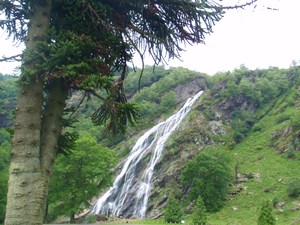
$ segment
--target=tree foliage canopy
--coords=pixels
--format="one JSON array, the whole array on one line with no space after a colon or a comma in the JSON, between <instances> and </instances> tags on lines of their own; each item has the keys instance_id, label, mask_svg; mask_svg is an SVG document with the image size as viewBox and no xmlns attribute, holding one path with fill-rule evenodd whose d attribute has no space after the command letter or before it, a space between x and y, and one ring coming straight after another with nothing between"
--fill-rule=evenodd
<instances>
[{"instance_id":1,"label":"tree foliage canopy","mask_svg":"<svg viewBox=\"0 0 300 225\"><path fill-rule=\"evenodd\" d=\"M274 225L276 224L276 220L273 214L272 209L272 208L269 202L264 202L261 208L259 213L257 225Z\"/></svg>"},{"instance_id":2,"label":"tree foliage canopy","mask_svg":"<svg viewBox=\"0 0 300 225\"><path fill-rule=\"evenodd\" d=\"M87 133L82 133L76 143L76 146L68 156L60 155L57 159L54 167L53 174L49 191L49 202L51 209L51 213L57 216L63 215L72 216L76 213L78 213L86 207L90 207L90 199L95 196L104 188L111 185L111 181L112 169L115 164L116 158L115 153L111 150L98 144L95 138Z\"/></svg>"},{"instance_id":3,"label":"tree foliage canopy","mask_svg":"<svg viewBox=\"0 0 300 225\"><path fill-rule=\"evenodd\" d=\"M170 195L166 206L165 209L164 216L164 220L168 223L180 223L183 217L183 212L182 212L180 204L178 200L172 195Z\"/></svg>"},{"instance_id":4,"label":"tree foliage canopy","mask_svg":"<svg viewBox=\"0 0 300 225\"><path fill-rule=\"evenodd\" d=\"M77 0L71 1L53 0L50 27L47 38L40 44L41 54L35 55L48 78L58 76L70 77L71 73L81 75L84 80L93 75L107 75L114 71L122 71L127 62L131 60L132 54L135 50L141 53L148 51L158 63L166 56L173 58L178 57L181 50L180 43L200 43L204 41L205 35L211 33L214 22L221 19L223 12L222 7L214 1L177 1L172 0L164 1L147 1L143 0L133 1L122 1L118 0L108 1L97 1L93 0L87 1ZM1 26L17 39L22 41L26 38L28 22L36 4L46 4L46 2L1 0L0 6L7 18L1 22ZM81 80L77 77L71 83L74 87Z\"/></svg>"},{"instance_id":5,"label":"tree foliage canopy","mask_svg":"<svg viewBox=\"0 0 300 225\"><path fill-rule=\"evenodd\" d=\"M200 195L203 200L208 211L216 211L220 209L223 205L226 197L228 188L231 180L231 174L230 159L226 153L219 151L212 151L214 150L201 153L199 153L196 158L188 162L184 169L182 173L182 182L184 186L189 188L191 190L189 192L190 200L197 200Z\"/></svg>"},{"instance_id":6,"label":"tree foliage canopy","mask_svg":"<svg viewBox=\"0 0 300 225\"><path fill-rule=\"evenodd\" d=\"M9 152L0 145L0 223L2 223L4 219L5 215L6 196L7 192L7 186L8 174L7 169L8 171L8 154Z\"/></svg>"},{"instance_id":7,"label":"tree foliage canopy","mask_svg":"<svg viewBox=\"0 0 300 225\"><path fill-rule=\"evenodd\" d=\"M124 130L124 125L135 120L135 114L136 108L131 104L126 103L123 87L123 81L127 72L127 66L136 51L143 61L143 53L149 52L156 64L168 58L180 57L181 43L200 43L204 42L205 35L211 33L214 23L222 18L224 11L221 5L216 1L181 1L173 0L163 1L159 0L153 1L139 0L135 1L119 0L86 1L78 0L71 1L59 0L53 0L50 18L49 30L46 37L36 37L37 48L33 50L27 48L24 53L23 60L22 78L24 81L37 74L42 77L46 85L50 86L58 79L62 79L66 88L78 89L86 91L85 97L97 96L103 99L103 103L92 117L95 124L107 123L107 129L113 131ZM0 10L4 12L6 19L1 21L0 27L5 29L17 40L26 42L28 31L32 26L31 20L37 6L50 3L48 1L20 0L0 0ZM25 65L35 61L34 67L29 70ZM99 88L106 91L101 95L97 91ZM113 75L120 74L119 78Z\"/></svg>"},{"instance_id":8,"label":"tree foliage canopy","mask_svg":"<svg viewBox=\"0 0 300 225\"><path fill-rule=\"evenodd\" d=\"M202 199L201 196L199 196L193 209L192 218L192 224L195 225L206 225L207 223L206 208Z\"/></svg>"}]
</instances>

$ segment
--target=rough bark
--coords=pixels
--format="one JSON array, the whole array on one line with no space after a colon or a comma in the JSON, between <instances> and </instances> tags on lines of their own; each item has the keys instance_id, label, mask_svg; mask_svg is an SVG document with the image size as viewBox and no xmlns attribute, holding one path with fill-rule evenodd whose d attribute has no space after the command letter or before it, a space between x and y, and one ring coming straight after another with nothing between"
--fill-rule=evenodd
<instances>
[{"instance_id":1,"label":"rough bark","mask_svg":"<svg viewBox=\"0 0 300 225\"><path fill-rule=\"evenodd\" d=\"M44 196L40 191L43 186L43 181L40 179L41 175L41 170L39 156L40 130L41 126L40 118L41 116L42 90L42 86L40 82L34 82L29 85L22 85L17 101L16 116L16 120L10 168L10 179L9 177L5 225L22 224L40 224L36 219L41 213L41 206L38 202L43 201Z\"/></svg>"},{"instance_id":2,"label":"rough bark","mask_svg":"<svg viewBox=\"0 0 300 225\"><path fill-rule=\"evenodd\" d=\"M61 133L64 105L67 95L67 91L63 86L61 82L57 82L52 86L47 94L47 98L46 107L43 111L43 115L41 115L41 110L36 110L42 107L36 103L41 103L40 98L30 101L32 108L35 101L35 110L22 110L23 113L18 112L24 116L18 116L18 118L23 118L21 126L16 124L16 128L14 138L14 145L10 170L10 175L8 201L5 225L6 224L42 224L45 211L50 177L53 166L55 156L57 152L57 145L58 139ZM21 102L18 105L28 102L27 92L21 92L24 94L18 98ZM42 119L42 123L37 119L37 115ZM33 86L31 83L30 90L33 90ZM28 106L23 105L23 108L28 108ZM30 126L30 130L25 128ZM27 126L24 124L27 120Z\"/></svg>"},{"instance_id":3,"label":"rough bark","mask_svg":"<svg viewBox=\"0 0 300 225\"><path fill-rule=\"evenodd\" d=\"M58 140L60 135L62 131L62 120L65 106L65 102L67 97L67 89L63 87L63 82L58 81L50 88L46 104L46 108L44 112L42 121L41 134L40 159L42 171L45 178L45 190L46 198L44 202L43 208L45 209L43 215L43 219L45 214L46 210L49 185L53 167L58 147Z\"/></svg>"},{"instance_id":4,"label":"rough bark","mask_svg":"<svg viewBox=\"0 0 300 225\"><path fill-rule=\"evenodd\" d=\"M36 65L39 61L32 56L32 54L25 54L23 65L24 69L22 75L24 79L20 86L20 89L17 100L15 129L14 134L10 168L10 175L8 187L7 203L6 212L5 225L42 225L47 195L49 175L45 171L43 167L43 160L41 160L41 139L45 139L41 133L42 124L41 120L42 116L43 92L43 86L42 77L43 71L36 70ZM41 5L37 4L33 7L33 12L30 18L30 24L28 28L28 37L26 43L26 52L37 52L38 43L46 37L48 31L51 8L51 0L45 0Z\"/></svg>"},{"instance_id":5,"label":"rough bark","mask_svg":"<svg viewBox=\"0 0 300 225\"><path fill-rule=\"evenodd\" d=\"M58 145L58 139L61 133L62 129L62 120L65 106L65 102L67 98L67 88L64 87L63 82L60 80L54 83L53 83L49 90L45 109L43 115L41 133L41 153L40 155L41 165L45 174L49 177L51 174L53 167L55 158L57 153Z\"/></svg>"}]
</instances>

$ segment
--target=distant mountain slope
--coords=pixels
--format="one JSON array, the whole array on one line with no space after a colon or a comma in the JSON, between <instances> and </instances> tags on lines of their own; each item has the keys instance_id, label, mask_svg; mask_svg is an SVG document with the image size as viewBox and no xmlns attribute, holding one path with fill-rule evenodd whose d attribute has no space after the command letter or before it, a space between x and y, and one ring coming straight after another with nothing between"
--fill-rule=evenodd
<instances>
[{"instance_id":1,"label":"distant mountain slope","mask_svg":"<svg viewBox=\"0 0 300 225\"><path fill-rule=\"evenodd\" d=\"M232 157L233 177L237 179L232 185L225 207L219 212L211 215L212 224L256 224L259 208L263 201L277 199L287 205L281 208L274 208L279 224L296 224L300 221L299 213L295 212L300 209L300 199L288 197L286 191L290 181L300 178L300 98L299 90L300 80L300 69L296 67L286 70L275 68L251 71L243 67L230 73L220 73L208 79L209 87L200 99L194 109L179 130L168 142L162 158L156 168L154 183L148 214L151 217L157 217L162 213L170 190L184 202L188 193L189 187L182 186L180 180L182 170L188 160L192 159L202 151L217 147L222 148Z\"/></svg>"}]
</instances>

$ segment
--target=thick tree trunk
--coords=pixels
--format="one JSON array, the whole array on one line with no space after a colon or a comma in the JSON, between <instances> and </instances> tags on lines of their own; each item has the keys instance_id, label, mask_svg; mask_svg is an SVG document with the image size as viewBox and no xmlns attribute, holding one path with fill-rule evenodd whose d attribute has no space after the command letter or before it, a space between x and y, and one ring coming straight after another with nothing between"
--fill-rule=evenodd
<instances>
[{"instance_id":1,"label":"thick tree trunk","mask_svg":"<svg viewBox=\"0 0 300 225\"><path fill-rule=\"evenodd\" d=\"M61 133L63 110L64 112L64 105L67 95L67 90L65 90L61 82L56 82L50 89L47 95L47 102L42 117L39 109L41 105L40 98L28 100L27 91L21 91L18 101L18 106L22 106L23 110L17 110L20 115L17 117L14 137L13 148L10 170L9 190L5 225L14 225L18 224L27 225L42 224L44 216L46 205L50 176L52 171L55 155L56 157L58 139ZM31 83L30 91L37 93L40 88L36 87L36 92ZM18 125L18 119L22 121Z\"/></svg>"},{"instance_id":2,"label":"thick tree trunk","mask_svg":"<svg viewBox=\"0 0 300 225\"><path fill-rule=\"evenodd\" d=\"M13 142L13 146L11 158L10 171L7 200L5 225L22 224L40 224L39 217L42 213L42 208L40 202L44 201L45 196L43 192L44 180L41 179L41 169L39 157L40 153L39 145L40 145L41 112L42 96L42 87L41 82L36 81L28 85L22 85L17 101L15 129Z\"/></svg>"},{"instance_id":3,"label":"thick tree trunk","mask_svg":"<svg viewBox=\"0 0 300 225\"><path fill-rule=\"evenodd\" d=\"M53 164L53 160L56 153L57 140L61 129L61 119L63 111L63 105L66 95L60 84L56 84L47 95L49 107L46 107L46 113L42 113L42 107L44 103L43 88L43 71L35 69L39 62L33 53L38 53L38 44L45 39L47 35L49 24L51 8L51 0L41 1L37 1L32 7L33 13L30 18L30 22L28 32L28 38L26 44L26 53L24 58L22 78L24 78L19 91L17 102L15 127L11 160L6 212L5 225L42 225L48 189L49 179ZM49 143L46 143L47 135L51 136ZM61 95L54 102L53 99L59 94ZM53 105L53 109L47 112ZM50 151L50 153L45 153L45 151Z\"/></svg>"}]
</instances>

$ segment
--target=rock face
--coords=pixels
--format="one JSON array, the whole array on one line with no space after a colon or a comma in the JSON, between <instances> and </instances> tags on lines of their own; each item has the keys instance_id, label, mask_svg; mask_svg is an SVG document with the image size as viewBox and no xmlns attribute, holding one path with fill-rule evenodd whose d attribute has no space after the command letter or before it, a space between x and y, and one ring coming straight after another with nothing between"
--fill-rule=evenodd
<instances>
[{"instance_id":1,"label":"rock face","mask_svg":"<svg viewBox=\"0 0 300 225\"><path fill-rule=\"evenodd\" d=\"M181 84L175 87L174 90L176 92L177 96L176 100L177 104L183 103L184 102L189 98L192 96L193 96L201 90L205 90L207 88L207 84L205 79L201 77L200 77L191 82L187 85L183 85Z\"/></svg>"},{"instance_id":2,"label":"rock face","mask_svg":"<svg viewBox=\"0 0 300 225\"><path fill-rule=\"evenodd\" d=\"M187 117L184 123L174 135L170 138L165 147L164 153L156 167L154 177L152 184L152 189L149 203L148 205L147 216L153 218L157 217L162 211L166 204L169 194L168 190L173 190L178 193L185 194L180 191L182 188L180 185L180 177L182 169L188 160L192 158L207 145L212 144L213 142L212 137L214 132L226 132L219 122L210 123L198 112L194 110L193 114L197 114L198 119L191 123ZM185 129L189 126L188 130Z\"/></svg>"},{"instance_id":3,"label":"rock face","mask_svg":"<svg viewBox=\"0 0 300 225\"><path fill-rule=\"evenodd\" d=\"M109 218L105 215L101 214L97 214L96 217L96 221L107 221L108 219Z\"/></svg>"}]
</instances>

